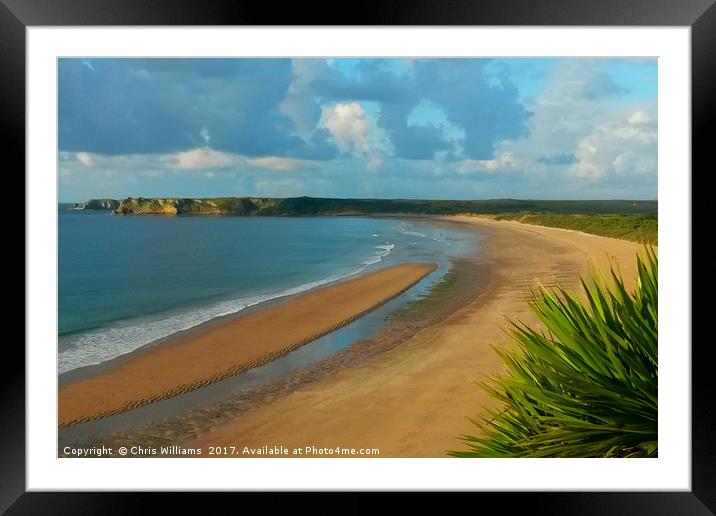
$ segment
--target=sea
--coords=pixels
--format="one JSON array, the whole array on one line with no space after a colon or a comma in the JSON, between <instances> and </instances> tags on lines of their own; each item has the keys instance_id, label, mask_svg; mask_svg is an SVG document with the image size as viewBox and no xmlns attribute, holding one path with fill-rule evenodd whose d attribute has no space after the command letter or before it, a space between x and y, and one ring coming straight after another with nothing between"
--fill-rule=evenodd
<instances>
[{"instance_id":1,"label":"sea","mask_svg":"<svg viewBox=\"0 0 716 516\"><path fill-rule=\"evenodd\" d=\"M340 216L330 217L116 216L107 211L72 211L71 205L59 204L58 216L58 372L62 373L107 361L217 318L260 307L329 283L396 264L411 262L436 262L439 268L391 304L391 310L429 291L449 269L453 261L474 252L479 243L474 232L417 219ZM357 329L342 332L355 340L376 329L376 324L352 323Z\"/></svg>"}]
</instances>

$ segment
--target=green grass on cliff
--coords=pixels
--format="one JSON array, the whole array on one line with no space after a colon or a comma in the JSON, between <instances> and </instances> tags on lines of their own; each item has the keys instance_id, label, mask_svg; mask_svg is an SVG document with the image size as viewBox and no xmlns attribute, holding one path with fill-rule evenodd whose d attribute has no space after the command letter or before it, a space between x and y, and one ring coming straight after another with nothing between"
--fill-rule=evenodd
<instances>
[{"instance_id":1,"label":"green grass on cliff","mask_svg":"<svg viewBox=\"0 0 716 516\"><path fill-rule=\"evenodd\" d=\"M241 216L251 214L256 210L256 206L249 200L244 198L239 198L230 197L226 198L198 199L183 199L179 201L178 210L180 214L228 214Z\"/></svg>"}]
</instances>

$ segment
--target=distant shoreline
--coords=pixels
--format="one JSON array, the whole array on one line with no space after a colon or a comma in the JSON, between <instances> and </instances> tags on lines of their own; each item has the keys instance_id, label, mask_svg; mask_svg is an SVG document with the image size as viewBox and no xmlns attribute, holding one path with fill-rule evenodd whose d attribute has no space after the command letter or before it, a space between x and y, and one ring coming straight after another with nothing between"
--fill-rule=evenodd
<instances>
[{"instance_id":1,"label":"distant shoreline","mask_svg":"<svg viewBox=\"0 0 716 516\"><path fill-rule=\"evenodd\" d=\"M78 211L91 210L103 210L122 215L223 215L246 216L285 215L336 215L343 214L366 215L394 214L438 215L491 214L533 212L594 215L599 214L656 214L658 210L658 200L548 200L513 199L457 200L405 199L326 198L304 197L282 198L258 197L223 197L201 198L161 197L130 197L123 199L93 199L80 203L73 203L73 209Z\"/></svg>"}]
</instances>

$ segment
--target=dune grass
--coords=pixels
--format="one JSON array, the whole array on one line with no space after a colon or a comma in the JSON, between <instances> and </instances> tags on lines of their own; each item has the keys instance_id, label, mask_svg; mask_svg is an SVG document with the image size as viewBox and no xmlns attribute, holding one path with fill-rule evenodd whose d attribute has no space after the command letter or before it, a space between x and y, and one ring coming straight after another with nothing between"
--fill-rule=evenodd
<instances>
[{"instance_id":1,"label":"dune grass","mask_svg":"<svg viewBox=\"0 0 716 516\"><path fill-rule=\"evenodd\" d=\"M657 258L654 249L647 247L642 255L637 257L638 279L635 292L628 292L621 277L612 268L610 285L595 274L591 281L582 281L585 301L561 288L536 291L530 304L546 330L536 330L511 321L509 331L516 345L509 351L497 350L504 362L506 374L483 381L482 386L499 401L499 408L482 421L473 421L478 427L477 435L463 435L461 439L467 449L447 453L455 457L656 457L658 452L657 426L658 396Z\"/></svg>"},{"instance_id":2,"label":"dune grass","mask_svg":"<svg viewBox=\"0 0 716 516\"><path fill-rule=\"evenodd\" d=\"M498 214L491 217L497 220L515 220L523 223L581 231L587 233L654 245L658 243L658 217L656 213L603 214L529 213L513 213L509 214Z\"/></svg>"}]
</instances>

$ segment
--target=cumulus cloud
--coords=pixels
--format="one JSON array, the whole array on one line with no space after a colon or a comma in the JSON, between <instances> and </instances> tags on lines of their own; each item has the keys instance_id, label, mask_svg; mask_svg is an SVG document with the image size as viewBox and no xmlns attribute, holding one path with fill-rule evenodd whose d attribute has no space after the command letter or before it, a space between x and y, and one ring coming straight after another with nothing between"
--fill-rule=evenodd
<instances>
[{"instance_id":1,"label":"cumulus cloud","mask_svg":"<svg viewBox=\"0 0 716 516\"><path fill-rule=\"evenodd\" d=\"M609 182L616 188L621 181L633 174L651 178L649 184L656 180L657 170L657 121L655 100L649 103L620 100L627 90L616 84L607 72L605 61L580 59L562 61L555 66L544 88L532 101L529 108L532 113L528 134L521 138L503 140L496 145L498 155L511 153L525 181L562 181L566 186L574 181Z\"/></svg>"},{"instance_id":2,"label":"cumulus cloud","mask_svg":"<svg viewBox=\"0 0 716 516\"><path fill-rule=\"evenodd\" d=\"M203 147L180 152L166 156L162 159L175 168L183 170L194 170L225 167L235 162L235 158L228 154Z\"/></svg>"},{"instance_id":3,"label":"cumulus cloud","mask_svg":"<svg viewBox=\"0 0 716 516\"><path fill-rule=\"evenodd\" d=\"M85 166L89 167L93 165L93 160L92 156L88 153L84 152L79 152L75 154L76 159Z\"/></svg>"},{"instance_id":4,"label":"cumulus cloud","mask_svg":"<svg viewBox=\"0 0 716 516\"><path fill-rule=\"evenodd\" d=\"M246 161L250 166L263 169L278 171L286 171L307 170L312 169L317 167L317 163L313 161L307 160L288 158L277 156L265 156L267 157L255 158L249 158Z\"/></svg>"},{"instance_id":5,"label":"cumulus cloud","mask_svg":"<svg viewBox=\"0 0 716 516\"><path fill-rule=\"evenodd\" d=\"M458 170L460 173L483 172L496 172L514 168L516 164L513 156L511 152L504 152L497 157L497 158L489 160L465 160L460 163Z\"/></svg>"},{"instance_id":6,"label":"cumulus cloud","mask_svg":"<svg viewBox=\"0 0 716 516\"><path fill-rule=\"evenodd\" d=\"M321 123L329 132L343 152L350 153L367 158L370 167L374 168L380 166L382 162L382 138L374 120L369 115L360 103L354 102L350 103L341 103L323 108Z\"/></svg>"},{"instance_id":7,"label":"cumulus cloud","mask_svg":"<svg viewBox=\"0 0 716 516\"><path fill-rule=\"evenodd\" d=\"M652 106L629 112L622 119L606 122L596 126L590 134L580 141L575 152L576 162L569 171L578 178L599 179L612 175L623 176L627 174L645 175L650 174L654 176L657 174L657 126L655 112L649 112L656 107Z\"/></svg>"},{"instance_id":8,"label":"cumulus cloud","mask_svg":"<svg viewBox=\"0 0 716 516\"><path fill-rule=\"evenodd\" d=\"M371 102L380 105L376 123L390 141L391 156L418 160L432 159L441 154L456 159L488 159L492 157L494 144L500 139L522 135L525 131L529 113L519 101L519 92L506 75L497 77L488 73L485 68L486 59L425 59L405 60L373 59L359 60L350 74L343 73L331 60L294 60L292 82L281 108L294 122L297 133L306 137L314 127L325 107L338 103ZM412 120L415 110L427 104L442 112L444 120L439 123L416 123ZM456 146L456 132L460 134L462 141Z\"/></svg>"},{"instance_id":9,"label":"cumulus cloud","mask_svg":"<svg viewBox=\"0 0 716 516\"><path fill-rule=\"evenodd\" d=\"M370 122L363 107L359 103L355 103L340 104L330 107L324 107L323 112L322 123L329 131L343 151L355 150L361 153L369 151L368 135L370 127Z\"/></svg>"}]
</instances>

